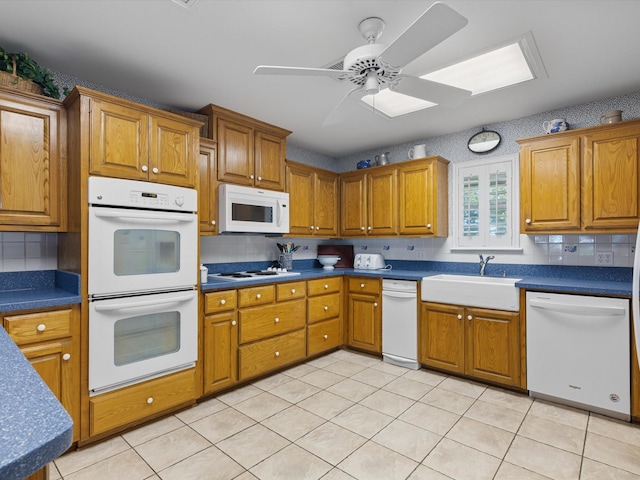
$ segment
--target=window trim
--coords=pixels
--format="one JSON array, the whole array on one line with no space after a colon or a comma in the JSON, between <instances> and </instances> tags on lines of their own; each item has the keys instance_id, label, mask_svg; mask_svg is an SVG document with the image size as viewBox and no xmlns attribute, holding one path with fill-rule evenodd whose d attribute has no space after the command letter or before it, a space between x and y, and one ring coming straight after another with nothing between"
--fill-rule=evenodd
<instances>
[{"instance_id":1,"label":"window trim","mask_svg":"<svg viewBox=\"0 0 640 480\"><path fill-rule=\"evenodd\" d=\"M453 241L453 245L449 251L503 251L522 252L523 250L520 245L519 216L519 155L517 154L504 155L457 163L453 163L453 227L452 231ZM489 165L508 162L511 164L511 200L510 217L512 236L511 241L509 245L500 245L474 246L460 245L459 240L463 228L461 214L461 206L463 191L463 186L459 180L460 170L470 168L483 168Z\"/></svg>"}]
</instances>

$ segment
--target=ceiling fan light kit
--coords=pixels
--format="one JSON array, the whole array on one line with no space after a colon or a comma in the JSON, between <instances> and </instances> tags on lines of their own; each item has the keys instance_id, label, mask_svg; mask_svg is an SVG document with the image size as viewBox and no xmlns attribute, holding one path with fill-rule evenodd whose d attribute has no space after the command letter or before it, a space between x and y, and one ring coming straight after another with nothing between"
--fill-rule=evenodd
<instances>
[{"instance_id":1,"label":"ceiling fan light kit","mask_svg":"<svg viewBox=\"0 0 640 480\"><path fill-rule=\"evenodd\" d=\"M254 70L255 74L311 76L327 76L351 82L356 88L347 93L324 121L323 125L333 124L342 120L344 116L341 112L356 99L366 95L374 95L386 88L399 93L445 106L456 106L471 95L470 91L401 73L404 66L458 31L467 24L467 19L446 5L436 2L419 17L395 40L388 46L374 42L380 37L385 26L384 21L377 17L370 17L361 21L358 26L360 32L368 43L353 50L346 55L343 62L343 70L299 67L269 66L259 66Z\"/></svg>"}]
</instances>

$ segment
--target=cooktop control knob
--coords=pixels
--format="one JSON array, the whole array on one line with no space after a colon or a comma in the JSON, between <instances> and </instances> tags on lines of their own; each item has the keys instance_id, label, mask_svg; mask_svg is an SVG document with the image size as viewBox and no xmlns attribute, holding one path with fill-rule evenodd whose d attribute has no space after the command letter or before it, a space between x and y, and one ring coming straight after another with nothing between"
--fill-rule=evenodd
<instances>
[{"instance_id":1,"label":"cooktop control knob","mask_svg":"<svg viewBox=\"0 0 640 480\"><path fill-rule=\"evenodd\" d=\"M184 198L183 196L179 196L175 198L175 204L180 207L182 207L184 203Z\"/></svg>"}]
</instances>

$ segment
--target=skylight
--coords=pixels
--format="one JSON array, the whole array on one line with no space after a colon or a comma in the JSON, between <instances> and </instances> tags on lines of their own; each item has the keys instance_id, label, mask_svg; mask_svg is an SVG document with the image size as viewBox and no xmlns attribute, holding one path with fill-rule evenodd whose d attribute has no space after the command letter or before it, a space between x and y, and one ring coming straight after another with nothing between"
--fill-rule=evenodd
<instances>
[{"instance_id":1,"label":"skylight","mask_svg":"<svg viewBox=\"0 0 640 480\"><path fill-rule=\"evenodd\" d=\"M496 90L537 78L545 74L531 34L528 34L507 44L499 46L468 59L440 69L421 76L421 78L469 90L475 95ZM410 113L431 107L437 104L391 91L387 88L374 95L363 96L362 101L390 117L394 117Z\"/></svg>"}]
</instances>

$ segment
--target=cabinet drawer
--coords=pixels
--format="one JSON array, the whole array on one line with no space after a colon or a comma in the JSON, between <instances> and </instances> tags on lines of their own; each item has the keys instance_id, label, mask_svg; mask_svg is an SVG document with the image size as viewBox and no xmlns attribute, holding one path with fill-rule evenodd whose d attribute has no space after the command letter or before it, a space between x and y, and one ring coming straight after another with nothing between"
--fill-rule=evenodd
<instances>
[{"instance_id":1,"label":"cabinet drawer","mask_svg":"<svg viewBox=\"0 0 640 480\"><path fill-rule=\"evenodd\" d=\"M293 282L281 284L276 284L277 292L276 297L278 301L283 301L305 297L306 293L306 281L300 281L298 282Z\"/></svg>"},{"instance_id":2,"label":"cabinet drawer","mask_svg":"<svg viewBox=\"0 0 640 480\"><path fill-rule=\"evenodd\" d=\"M90 435L96 435L136 421L141 420L176 406L195 401L196 395L195 369L190 369L183 372L176 373L90 398Z\"/></svg>"},{"instance_id":3,"label":"cabinet drawer","mask_svg":"<svg viewBox=\"0 0 640 480\"><path fill-rule=\"evenodd\" d=\"M349 278L349 291L352 292L364 293L373 294L380 294L381 292L380 280L376 278L355 277L353 278Z\"/></svg>"},{"instance_id":4,"label":"cabinet drawer","mask_svg":"<svg viewBox=\"0 0 640 480\"><path fill-rule=\"evenodd\" d=\"M5 317L5 328L14 341L18 345L65 337L71 335L72 321L72 309L61 310L11 316Z\"/></svg>"},{"instance_id":5,"label":"cabinet drawer","mask_svg":"<svg viewBox=\"0 0 640 480\"><path fill-rule=\"evenodd\" d=\"M237 304L237 297L236 290L230 290L226 291L214 292L205 294L205 314L214 313L231 310L235 309Z\"/></svg>"},{"instance_id":6,"label":"cabinet drawer","mask_svg":"<svg viewBox=\"0 0 640 480\"><path fill-rule=\"evenodd\" d=\"M310 356L338 346L342 344L342 339L339 318L329 320L310 325L307 328L307 340L308 346L307 351L307 355Z\"/></svg>"},{"instance_id":7,"label":"cabinet drawer","mask_svg":"<svg viewBox=\"0 0 640 480\"><path fill-rule=\"evenodd\" d=\"M240 349L240 380L252 377L286 365L293 362L304 358L306 354L306 341L305 328L293 332L250 344L241 346Z\"/></svg>"},{"instance_id":8,"label":"cabinet drawer","mask_svg":"<svg viewBox=\"0 0 640 480\"><path fill-rule=\"evenodd\" d=\"M239 312L239 343L245 343L281 334L304 326L306 318L306 303L304 299L300 299L282 304L275 304L248 309L244 309Z\"/></svg>"},{"instance_id":9,"label":"cabinet drawer","mask_svg":"<svg viewBox=\"0 0 640 480\"><path fill-rule=\"evenodd\" d=\"M309 298L307 301L308 305L308 323L313 323L319 321L325 320L339 316L341 311L341 294L339 293L332 294Z\"/></svg>"},{"instance_id":10,"label":"cabinet drawer","mask_svg":"<svg viewBox=\"0 0 640 480\"><path fill-rule=\"evenodd\" d=\"M310 280L307 282L308 296L312 296L321 295L327 293L331 293L340 292L342 284L343 279L342 275L337 277L329 277L320 279Z\"/></svg>"},{"instance_id":11,"label":"cabinet drawer","mask_svg":"<svg viewBox=\"0 0 640 480\"><path fill-rule=\"evenodd\" d=\"M273 303L275 296L275 289L274 285L266 285L264 286L260 286L239 290L239 297L238 299L239 307L243 307Z\"/></svg>"}]
</instances>

